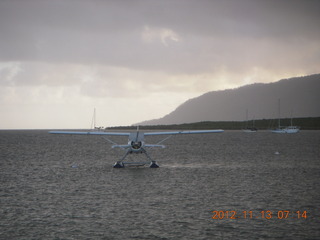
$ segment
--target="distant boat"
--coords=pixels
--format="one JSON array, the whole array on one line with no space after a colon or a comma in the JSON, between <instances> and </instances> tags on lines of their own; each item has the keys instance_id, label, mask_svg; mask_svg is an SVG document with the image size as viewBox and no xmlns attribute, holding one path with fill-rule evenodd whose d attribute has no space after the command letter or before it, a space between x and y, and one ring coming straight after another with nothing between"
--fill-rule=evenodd
<instances>
[{"instance_id":1,"label":"distant boat","mask_svg":"<svg viewBox=\"0 0 320 240\"><path fill-rule=\"evenodd\" d=\"M271 131L274 133L289 133L287 134L298 133L300 131L300 127L296 126L290 126L286 127L278 128Z\"/></svg>"},{"instance_id":2,"label":"distant boat","mask_svg":"<svg viewBox=\"0 0 320 240\"><path fill-rule=\"evenodd\" d=\"M273 133L287 133L285 129L286 128L277 127L279 128L277 128L273 130L270 131Z\"/></svg>"},{"instance_id":3,"label":"distant boat","mask_svg":"<svg viewBox=\"0 0 320 240\"><path fill-rule=\"evenodd\" d=\"M94 108L94 111L92 121L90 130L91 129L92 129L96 131L100 131L104 130L104 127L97 127L96 124L96 108Z\"/></svg>"},{"instance_id":4,"label":"distant boat","mask_svg":"<svg viewBox=\"0 0 320 240\"><path fill-rule=\"evenodd\" d=\"M285 128L286 133L298 133L300 131L300 127L296 126L289 126Z\"/></svg>"},{"instance_id":5,"label":"distant boat","mask_svg":"<svg viewBox=\"0 0 320 240\"><path fill-rule=\"evenodd\" d=\"M300 131L300 127L296 126L293 126L292 121L292 113L291 116L291 125L283 129L287 132L285 133L298 133Z\"/></svg>"},{"instance_id":6,"label":"distant boat","mask_svg":"<svg viewBox=\"0 0 320 240\"><path fill-rule=\"evenodd\" d=\"M256 128L245 128L247 129L242 129L243 132L248 133L253 133L258 131L258 129Z\"/></svg>"},{"instance_id":7,"label":"distant boat","mask_svg":"<svg viewBox=\"0 0 320 240\"><path fill-rule=\"evenodd\" d=\"M280 98L278 101L278 108L279 114L278 123L278 127L276 129L272 130L271 131L271 132L276 133L287 133L291 134L294 133L298 133L300 129L301 128L297 126L293 126L292 123L292 115L291 118L291 126L283 127L281 127L280 120Z\"/></svg>"},{"instance_id":8,"label":"distant boat","mask_svg":"<svg viewBox=\"0 0 320 240\"><path fill-rule=\"evenodd\" d=\"M252 120L252 127L247 126L249 125L248 118L248 108L246 111L246 125L244 129L242 129L243 132L248 133L252 133L257 132L258 129L254 127L254 120Z\"/></svg>"}]
</instances>

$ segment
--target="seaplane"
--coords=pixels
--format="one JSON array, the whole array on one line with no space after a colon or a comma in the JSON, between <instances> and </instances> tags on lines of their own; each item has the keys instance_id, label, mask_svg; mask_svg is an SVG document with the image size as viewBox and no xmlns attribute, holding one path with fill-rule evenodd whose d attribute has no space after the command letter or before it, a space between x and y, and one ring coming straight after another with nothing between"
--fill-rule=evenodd
<instances>
[{"instance_id":1,"label":"seaplane","mask_svg":"<svg viewBox=\"0 0 320 240\"><path fill-rule=\"evenodd\" d=\"M110 143L113 144L111 148L120 148L125 150L125 153L122 158L113 165L114 168L123 168L127 166L142 166L149 165L150 168L158 168L159 166L156 161L151 158L146 149L149 148L166 148L162 143L167 140L174 135L185 134L194 134L217 133L221 133L225 131L220 129L212 130L204 130L182 131L173 131L167 132L163 131L157 132L143 132L139 130L139 126L137 126L137 130L133 132L110 132L98 130L88 131L49 131L50 134L65 134L78 135L97 136L101 136ZM145 154L148 160L149 161L143 162L124 162L125 158L130 154ZM166 137L160 141L155 144L147 144L145 141L145 136L153 136L156 135L166 135ZM128 143L126 144L120 145L106 137L109 136L128 136Z\"/></svg>"}]
</instances>

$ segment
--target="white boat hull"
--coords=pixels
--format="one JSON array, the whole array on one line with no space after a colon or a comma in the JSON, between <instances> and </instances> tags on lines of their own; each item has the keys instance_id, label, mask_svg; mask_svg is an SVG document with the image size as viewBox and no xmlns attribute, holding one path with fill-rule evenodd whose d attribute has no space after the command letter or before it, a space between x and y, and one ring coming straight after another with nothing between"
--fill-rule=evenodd
<instances>
[{"instance_id":1,"label":"white boat hull","mask_svg":"<svg viewBox=\"0 0 320 240\"><path fill-rule=\"evenodd\" d=\"M273 133L285 133L287 132L283 129L276 129L271 131Z\"/></svg>"},{"instance_id":2,"label":"white boat hull","mask_svg":"<svg viewBox=\"0 0 320 240\"><path fill-rule=\"evenodd\" d=\"M257 130L251 129L242 129L243 132L248 133L252 133L257 132Z\"/></svg>"},{"instance_id":3,"label":"white boat hull","mask_svg":"<svg viewBox=\"0 0 320 240\"><path fill-rule=\"evenodd\" d=\"M287 133L291 134L294 133L298 133L300 131L299 127L293 126L289 126L289 127L278 129L272 130L273 133Z\"/></svg>"},{"instance_id":4,"label":"white boat hull","mask_svg":"<svg viewBox=\"0 0 320 240\"><path fill-rule=\"evenodd\" d=\"M300 128L295 126L291 126L289 127L288 127L285 129L286 133L298 133L300 129L298 129Z\"/></svg>"}]
</instances>

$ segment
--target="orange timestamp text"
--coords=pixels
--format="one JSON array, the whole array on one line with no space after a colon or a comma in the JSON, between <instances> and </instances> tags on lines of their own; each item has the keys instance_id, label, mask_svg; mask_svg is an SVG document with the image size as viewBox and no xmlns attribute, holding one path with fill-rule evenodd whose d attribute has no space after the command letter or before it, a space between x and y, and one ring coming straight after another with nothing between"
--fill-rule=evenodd
<instances>
[{"instance_id":1,"label":"orange timestamp text","mask_svg":"<svg viewBox=\"0 0 320 240\"><path fill-rule=\"evenodd\" d=\"M250 211L239 211L229 210L225 211L221 210L216 210L212 211L212 219L222 220L223 219L290 219L307 219L308 215L307 211L301 211L299 210L295 211L283 210L273 211L269 210L257 211L248 210Z\"/></svg>"}]
</instances>

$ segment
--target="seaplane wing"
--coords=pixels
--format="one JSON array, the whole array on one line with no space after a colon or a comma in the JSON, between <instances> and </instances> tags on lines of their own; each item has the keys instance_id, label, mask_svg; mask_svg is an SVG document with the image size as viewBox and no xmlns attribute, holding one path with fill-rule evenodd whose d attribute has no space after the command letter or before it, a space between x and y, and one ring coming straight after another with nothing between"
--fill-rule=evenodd
<instances>
[{"instance_id":1,"label":"seaplane wing","mask_svg":"<svg viewBox=\"0 0 320 240\"><path fill-rule=\"evenodd\" d=\"M113 132L93 131L51 131L48 133L55 134L61 134L80 135L99 135L118 136L128 136L132 133L122 132ZM224 130L218 129L214 130L206 130L186 131L180 131L160 132L144 132L143 134L144 136L159 135L168 135L187 134L195 134L214 133L219 133L224 132Z\"/></svg>"},{"instance_id":2,"label":"seaplane wing","mask_svg":"<svg viewBox=\"0 0 320 240\"><path fill-rule=\"evenodd\" d=\"M55 134L62 134L79 135L100 135L117 136L129 136L130 134L131 133L117 132L111 132L93 131L84 132L72 131L51 131L48 133Z\"/></svg>"},{"instance_id":3,"label":"seaplane wing","mask_svg":"<svg viewBox=\"0 0 320 240\"><path fill-rule=\"evenodd\" d=\"M213 133L220 133L224 132L224 130L218 129L214 130L205 130L189 131L179 131L163 132L145 132L144 134L145 136L156 135L168 135L185 134L196 134Z\"/></svg>"},{"instance_id":4,"label":"seaplane wing","mask_svg":"<svg viewBox=\"0 0 320 240\"><path fill-rule=\"evenodd\" d=\"M122 168L126 165L133 166L142 166L146 164L150 164L150 168L155 168L159 167L154 160L152 160L146 150L146 148L153 148L157 147L162 148L166 148L162 143L174 135L183 134L196 134L217 133L221 133L225 131L219 129L215 130L207 130L185 131L172 131L164 132L166 131L152 132L140 132L137 126L137 131L128 133L126 132L115 132L93 131L51 131L48 133L55 134L59 134L82 135L101 135L104 139L113 144L111 148L121 148L127 151L121 159L114 164L114 168ZM147 162L126 162L122 161L127 157L127 155L134 153L144 153L147 157L149 161ZM155 144L146 144L144 140L144 136L152 136L155 135L170 135ZM128 136L128 143L120 145L109 139L105 136Z\"/></svg>"}]
</instances>

